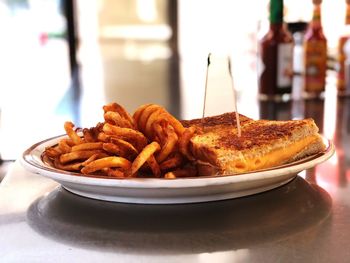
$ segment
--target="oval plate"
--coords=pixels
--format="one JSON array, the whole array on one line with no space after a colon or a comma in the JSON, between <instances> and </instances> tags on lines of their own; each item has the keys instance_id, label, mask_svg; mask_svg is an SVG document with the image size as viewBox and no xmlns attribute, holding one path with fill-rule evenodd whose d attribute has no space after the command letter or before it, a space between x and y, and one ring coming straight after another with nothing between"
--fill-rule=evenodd
<instances>
[{"instance_id":1,"label":"oval plate","mask_svg":"<svg viewBox=\"0 0 350 263\"><path fill-rule=\"evenodd\" d=\"M300 171L311 168L327 160L333 155L335 148L331 141L324 139L326 146L326 151L308 157L286 165L275 167L270 169L235 175L180 178L175 179L153 178L111 178L92 176L84 176L78 173L63 171L52 167L42 161L41 156L46 147L54 145L66 135L51 138L35 144L24 152L21 159L21 163L28 171L45 176L54 180L61 184L67 190L78 195L95 199L118 202L150 204L168 204L201 202L230 199L254 194L262 192L278 187L291 181Z\"/></svg>"}]
</instances>

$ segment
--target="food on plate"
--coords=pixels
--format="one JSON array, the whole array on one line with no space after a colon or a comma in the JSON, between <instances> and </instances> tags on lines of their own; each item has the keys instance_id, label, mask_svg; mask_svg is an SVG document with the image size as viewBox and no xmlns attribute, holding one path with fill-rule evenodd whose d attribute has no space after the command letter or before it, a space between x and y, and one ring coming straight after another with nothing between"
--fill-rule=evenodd
<instances>
[{"instance_id":1,"label":"food on plate","mask_svg":"<svg viewBox=\"0 0 350 263\"><path fill-rule=\"evenodd\" d=\"M79 172L85 175L98 175L121 178L132 177L160 177L171 178L197 175L195 163L187 157L191 156L187 148L190 139L195 133L195 128L184 128L180 121L175 118L162 107L155 104L147 104L139 107L132 116L120 105L116 103L111 103L103 106L103 115L104 121L91 128L77 129L72 122L67 122L63 125L68 138L61 139L57 145L47 148L43 154L43 160L49 163L56 168L68 171Z\"/></svg>"},{"instance_id":2,"label":"food on plate","mask_svg":"<svg viewBox=\"0 0 350 263\"><path fill-rule=\"evenodd\" d=\"M42 158L45 162L58 169L80 173L84 175L103 176L113 178L152 177L169 179L196 176L236 174L269 168L290 162L324 150L325 146L312 119L289 121L280 121L254 120L239 114L242 134L238 137L235 113L226 113L221 115L199 119L179 121L162 107L155 104L141 105L132 116L120 105L116 103L111 103L103 106L103 121L90 128L76 128L72 122L65 122L64 126L67 136L54 145L45 149Z\"/></svg>"},{"instance_id":3,"label":"food on plate","mask_svg":"<svg viewBox=\"0 0 350 263\"><path fill-rule=\"evenodd\" d=\"M133 175L140 169L143 164L147 162L150 158L152 158L151 162L154 162L154 159L153 160L152 156L154 157L154 154L155 152L160 150L160 146L157 142L153 142L151 143L145 147L135 159L132 164L130 173ZM159 169L160 168L156 169L159 170Z\"/></svg>"},{"instance_id":4,"label":"food on plate","mask_svg":"<svg viewBox=\"0 0 350 263\"><path fill-rule=\"evenodd\" d=\"M198 131L190 140L189 147L191 152L198 164L199 173L203 175L208 174L234 174L270 168L276 166L288 163L322 151L326 148L321 137L318 133L318 128L312 119L285 121L253 120L242 115L240 117L242 133L241 137L237 137L237 128L234 113L227 113L222 115L187 121L183 121L184 127L195 127Z\"/></svg>"},{"instance_id":5,"label":"food on plate","mask_svg":"<svg viewBox=\"0 0 350 263\"><path fill-rule=\"evenodd\" d=\"M131 162L126 159L122 157L108 156L109 157L105 157L98 159L94 160L90 162L80 170L84 174L89 174L96 171L107 168L119 168L125 170L129 169L131 166Z\"/></svg>"}]
</instances>

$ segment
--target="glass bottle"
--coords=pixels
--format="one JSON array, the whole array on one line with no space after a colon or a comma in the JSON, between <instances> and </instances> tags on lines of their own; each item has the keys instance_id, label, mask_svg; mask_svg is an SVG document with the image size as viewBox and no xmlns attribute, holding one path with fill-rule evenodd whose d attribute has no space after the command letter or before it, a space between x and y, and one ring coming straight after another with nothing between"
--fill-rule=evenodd
<instances>
[{"instance_id":1,"label":"glass bottle","mask_svg":"<svg viewBox=\"0 0 350 263\"><path fill-rule=\"evenodd\" d=\"M350 38L345 42L343 50L345 58L344 65L344 87L343 89L339 89L338 87L338 94L336 94L340 97L345 96L350 96Z\"/></svg>"},{"instance_id":2,"label":"glass bottle","mask_svg":"<svg viewBox=\"0 0 350 263\"><path fill-rule=\"evenodd\" d=\"M346 57L346 55L344 51L344 46L346 42L350 37L350 0L346 0L345 27L344 25L343 31L339 39L338 45L337 62L338 62L337 67L337 85L338 93L343 93L346 88L345 83L345 74L344 69Z\"/></svg>"},{"instance_id":3,"label":"glass bottle","mask_svg":"<svg viewBox=\"0 0 350 263\"><path fill-rule=\"evenodd\" d=\"M323 32L321 20L321 0L313 0L314 7L312 20L309 24L308 28L305 34L304 41L304 89L306 97L318 97L322 95L325 89L326 74L327 62L327 40Z\"/></svg>"},{"instance_id":4,"label":"glass bottle","mask_svg":"<svg viewBox=\"0 0 350 263\"><path fill-rule=\"evenodd\" d=\"M283 21L283 0L270 0L270 27L268 32L262 39L259 46L260 50L260 70L261 74L259 77L259 98L262 100L279 100L284 99L285 94L289 99L290 97L292 87L293 65L293 39L284 22Z\"/></svg>"}]
</instances>

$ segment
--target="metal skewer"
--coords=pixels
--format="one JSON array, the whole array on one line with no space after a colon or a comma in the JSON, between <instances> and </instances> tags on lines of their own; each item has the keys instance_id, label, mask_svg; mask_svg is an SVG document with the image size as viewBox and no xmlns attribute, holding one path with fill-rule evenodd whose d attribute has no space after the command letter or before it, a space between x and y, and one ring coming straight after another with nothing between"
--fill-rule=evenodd
<instances>
[{"instance_id":1,"label":"metal skewer","mask_svg":"<svg viewBox=\"0 0 350 263\"><path fill-rule=\"evenodd\" d=\"M239 115L237 108L237 103L235 91L234 86L233 77L231 67L231 61L229 57L228 58L228 69L230 77L231 82L231 86L233 94L234 109L235 113L237 127L238 137L241 137L241 129ZM205 86L204 99L202 117L202 125L204 129L204 120L206 107L207 91L208 87L208 83L209 67L211 63L210 56L211 58L211 53L208 54L207 62L206 77L205 82Z\"/></svg>"},{"instance_id":2,"label":"metal skewer","mask_svg":"<svg viewBox=\"0 0 350 263\"><path fill-rule=\"evenodd\" d=\"M233 77L231 67L231 60L232 59L228 58L228 68L231 81L232 93L233 91L234 108L236 119L237 127L238 137L241 137L241 129L239 115L237 108L237 102L236 95L234 87Z\"/></svg>"},{"instance_id":3,"label":"metal skewer","mask_svg":"<svg viewBox=\"0 0 350 263\"><path fill-rule=\"evenodd\" d=\"M208 84L208 75L209 71L210 59L211 53L208 54L207 63L206 74L205 85L204 102L203 106L202 119L202 123L204 129L204 121L206 105L207 88Z\"/></svg>"}]
</instances>

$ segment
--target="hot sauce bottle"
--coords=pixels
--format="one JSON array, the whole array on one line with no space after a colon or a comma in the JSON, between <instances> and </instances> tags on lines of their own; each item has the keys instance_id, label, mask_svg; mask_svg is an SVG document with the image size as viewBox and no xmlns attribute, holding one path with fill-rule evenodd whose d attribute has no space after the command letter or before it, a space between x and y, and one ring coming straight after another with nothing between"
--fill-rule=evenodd
<instances>
[{"instance_id":1,"label":"hot sauce bottle","mask_svg":"<svg viewBox=\"0 0 350 263\"><path fill-rule=\"evenodd\" d=\"M339 93L343 93L346 88L345 81L345 74L344 69L345 65L346 55L344 51L344 46L346 42L350 37L350 0L346 0L346 7L345 24L344 29L338 43L338 55L337 60L338 64L337 71L337 88Z\"/></svg>"},{"instance_id":2,"label":"hot sauce bottle","mask_svg":"<svg viewBox=\"0 0 350 263\"><path fill-rule=\"evenodd\" d=\"M280 100L285 95L290 96L292 87L293 63L293 39L284 22L283 21L283 0L270 0L270 27L268 32L262 39L259 46L260 50L260 70L261 74L259 77L259 98L262 100Z\"/></svg>"},{"instance_id":3,"label":"hot sauce bottle","mask_svg":"<svg viewBox=\"0 0 350 263\"><path fill-rule=\"evenodd\" d=\"M306 96L317 97L323 93L325 89L326 72L327 64L327 41L325 36L323 32L321 21L321 0L313 0L314 7L312 20L309 25L304 38L304 79L304 90Z\"/></svg>"}]
</instances>

